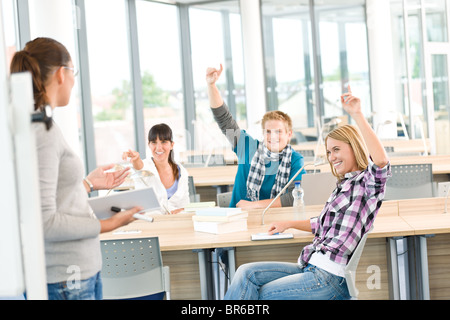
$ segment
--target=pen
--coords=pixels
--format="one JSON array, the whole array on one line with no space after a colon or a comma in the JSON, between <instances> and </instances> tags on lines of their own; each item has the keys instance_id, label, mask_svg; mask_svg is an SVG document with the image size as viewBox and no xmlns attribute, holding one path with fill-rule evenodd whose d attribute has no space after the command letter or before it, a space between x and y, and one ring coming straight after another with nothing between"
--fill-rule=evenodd
<instances>
[{"instance_id":1,"label":"pen","mask_svg":"<svg viewBox=\"0 0 450 320\"><path fill-rule=\"evenodd\" d=\"M111 211L116 212L126 211L124 210L126 209L122 209L118 207L112 206L111 209Z\"/></svg>"},{"instance_id":2,"label":"pen","mask_svg":"<svg viewBox=\"0 0 450 320\"><path fill-rule=\"evenodd\" d=\"M168 209L165 205L161 203L161 205L166 212L166 213L170 215L171 213L169 209L168 211Z\"/></svg>"},{"instance_id":3,"label":"pen","mask_svg":"<svg viewBox=\"0 0 450 320\"><path fill-rule=\"evenodd\" d=\"M133 217L136 219L144 220L149 222L153 222L153 217L150 217L140 214L142 212L146 212L143 210L139 212L134 214ZM112 211L117 213L122 211L126 211L126 210L112 205L111 210Z\"/></svg>"}]
</instances>

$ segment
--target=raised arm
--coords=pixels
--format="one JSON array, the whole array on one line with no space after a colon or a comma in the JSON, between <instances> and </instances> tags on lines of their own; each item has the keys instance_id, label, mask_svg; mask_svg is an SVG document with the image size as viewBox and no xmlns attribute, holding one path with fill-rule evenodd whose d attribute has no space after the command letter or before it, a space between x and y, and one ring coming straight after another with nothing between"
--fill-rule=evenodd
<instances>
[{"instance_id":1,"label":"raised arm","mask_svg":"<svg viewBox=\"0 0 450 320\"><path fill-rule=\"evenodd\" d=\"M211 108L215 109L223 105L224 102L216 85L216 82L219 78L223 70L223 67L221 63L220 65L220 69L212 68L211 67L207 68L206 73L206 80L208 92L209 99Z\"/></svg>"},{"instance_id":2,"label":"raised arm","mask_svg":"<svg viewBox=\"0 0 450 320\"><path fill-rule=\"evenodd\" d=\"M216 83L221 74L223 70L223 67L221 63L220 69L211 68L207 68L206 73L206 80L210 105L212 109L214 118L222 132L227 138L227 139L231 144L233 149L235 148L240 137L240 130L239 126L228 109L216 85Z\"/></svg>"},{"instance_id":3,"label":"raised arm","mask_svg":"<svg viewBox=\"0 0 450 320\"><path fill-rule=\"evenodd\" d=\"M344 109L353 118L360 130L367 147L372 160L378 167L382 168L389 162L387 155L383 146L381 142L365 118L361 110L361 106L360 99L352 95L351 89L349 84L348 88L348 92L341 95L341 102Z\"/></svg>"}]
</instances>

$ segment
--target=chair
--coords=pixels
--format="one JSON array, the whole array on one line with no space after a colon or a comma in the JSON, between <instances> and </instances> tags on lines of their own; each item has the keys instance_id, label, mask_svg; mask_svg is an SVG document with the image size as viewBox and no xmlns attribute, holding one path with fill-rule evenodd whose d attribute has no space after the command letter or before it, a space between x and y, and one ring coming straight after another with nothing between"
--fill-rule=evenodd
<instances>
[{"instance_id":1,"label":"chair","mask_svg":"<svg viewBox=\"0 0 450 320\"><path fill-rule=\"evenodd\" d=\"M114 240L107 240L101 241L101 246L103 265L101 273L103 286L103 295L104 299L153 299L157 298L162 299L165 291L167 300L170 300L170 278L169 267L163 267L158 237L151 237L147 238Z\"/></svg>"},{"instance_id":2,"label":"chair","mask_svg":"<svg viewBox=\"0 0 450 320\"><path fill-rule=\"evenodd\" d=\"M217 196L217 203L219 207L229 207L229 205L231 201L232 192L225 192L223 193L218 193Z\"/></svg>"},{"instance_id":3,"label":"chair","mask_svg":"<svg viewBox=\"0 0 450 320\"><path fill-rule=\"evenodd\" d=\"M302 178L301 185L304 191L304 199L305 205L322 205L326 203L336 186L337 178L330 172L308 173L303 175Z\"/></svg>"},{"instance_id":4,"label":"chair","mask_svg":"<svg viewBox=\"0 0 450 320\"><path fill-rule=\"evenodd\" d=\"M432 163L428 164L415 164L391 165L392 177L387 181L386 185L385 200L411 199L412 198L424 198L433 197L434 191L432 169Z\"/></svg>"},{"instance_id":5,"label":"chair","mask_svg":"<svg viewBox=\"0 0 450 320\"><path fill-rule=\"evenodd\" d=\"M315 156L315 151L311 149L305 149L301 150L295 150L303 156L305 161L310 161L314 160Z\"/></svg>"},{"instance_id":6,"label":"chair","mask_svg":"<svg viewBox=\"0 0 450 320\"><path fill-rule=\"evenodd\" d=\"M359 242L356 248L352 254L350 259L347 264L345 268L345 277L347 285L350 295L352 299L356 299L360 291L356 287L355 283L356 277L356 272L359 262L361 256L363 251L368 234L373 230L373 224L369 231L365 233Z\"/></svg>"},{"instance_id":7,"label":"chair","mask_svg":"<svg viewBox=\"0 0 450 320\"><path fill-rule=\"evenodd\" d=\"M189 192L190 202L199 202L200 200L200 195L196 193L196 188L194 182L193 176L188 176L188 184Z\"/></svg>"},{"instance_id":8,"label":"chair","mask_svg":"<svg viewBox=\"0 0 450 320\"><path fill-rule=\"evenodd\" d=\"M202 155L189 155L188 158L188 162L183 165L186 167L205 167L218 166L222 166L226 165L224 155L222 154L206 154Z\"/></svg>"}]
</instances>

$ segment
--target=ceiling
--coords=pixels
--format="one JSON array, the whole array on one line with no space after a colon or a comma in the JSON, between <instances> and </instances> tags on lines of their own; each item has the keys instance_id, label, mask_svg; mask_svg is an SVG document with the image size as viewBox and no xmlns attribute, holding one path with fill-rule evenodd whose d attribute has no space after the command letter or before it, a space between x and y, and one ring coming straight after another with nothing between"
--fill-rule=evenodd
<instances>
[{"instance_id":1,"label":"ceiling","mask_svg":"<svg viewBox=\"0 0 450 320\"><path fill-rule=\"evenodd\" d=\"M314 0L315 7L316 11L327 15L329 20L337 20L342 19L349 21L353 19L354 11L350 9L365 4L365 0ZM288 16L305 15L309 16L309 4L310 0L259 0L264 4L263 9L263 16ZM155 1L173 4L190 4L195 7L210 10L220 11L222 10L235 13L239 13L239 0L220 0L216 1L208 0L157 0ZM360 15L358 15L357 20L360 20Z\"/></svg>"}]
</instances>

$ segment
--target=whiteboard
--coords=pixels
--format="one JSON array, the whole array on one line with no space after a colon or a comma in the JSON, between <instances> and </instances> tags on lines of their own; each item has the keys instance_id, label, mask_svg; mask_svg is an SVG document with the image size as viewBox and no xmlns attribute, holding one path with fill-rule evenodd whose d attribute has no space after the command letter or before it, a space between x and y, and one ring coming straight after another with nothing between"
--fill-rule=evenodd
<instances>
[{"instance_id":1,"label":"whiteboard","mask_svg":"<svg viewBox=\"0 0 450 320\"><path fill-rule=\"evenodd\" d=\"M23 263L22 260L19 221L19 216L16 179L15 174L14 149L13 145L11 108L9 104L8 75L6 59L5 41L4 37L3 26L0 22L0 120L0 144L3 150L0 159L0 167L2 170L2 182L0 185L0 191L2 206L0 212L1 225L0 252L1 256L0 271L0 297L21 295L24 291ZM2 16L1 5L0 3L0 17Z\"/></svg>"}]
</instances>

